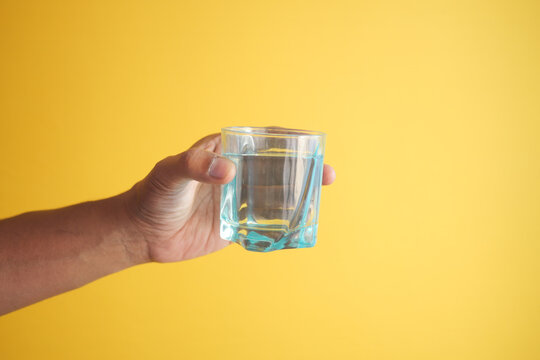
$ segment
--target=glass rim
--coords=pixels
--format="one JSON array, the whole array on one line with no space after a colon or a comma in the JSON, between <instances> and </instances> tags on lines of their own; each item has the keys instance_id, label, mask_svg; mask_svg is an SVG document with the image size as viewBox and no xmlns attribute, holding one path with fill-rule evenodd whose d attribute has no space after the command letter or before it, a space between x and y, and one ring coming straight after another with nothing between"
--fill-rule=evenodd
<instances>
[{"instance_id":1,"label":"glass rim","mask_svg":"<svg viewBox=\"0 0 540 360\"><path fill-rule=\"evenodd\" d=\"M228 133L238 135L254 135L265 136L296 137L306 136L313 137L325 137L326 133L318 131L278 127L262 127L240 126L233 126L231 127L225 127L221 129L222 133Z\"/></svg>"}]
</instances>

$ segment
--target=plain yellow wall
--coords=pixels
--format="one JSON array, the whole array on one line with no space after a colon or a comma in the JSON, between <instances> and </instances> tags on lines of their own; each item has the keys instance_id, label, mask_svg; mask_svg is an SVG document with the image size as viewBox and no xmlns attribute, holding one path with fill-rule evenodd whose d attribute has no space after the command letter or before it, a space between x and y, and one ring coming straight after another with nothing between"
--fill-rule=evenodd
<instances>
[{"instance_id":1,"label":"plain yellow wall","mask_svg":"<svg viewBox=\"0 0 540 360\"><path fill-rule=\"evenodd\" d=\"M232 125L273 125L320 130L328 134L326 160L338 170L338 181L322 193L319 238L316 248L263 254L248 252L235 245L215 254L183 263L136 267L0 318L0 359L429 359L540 359L540 2L532 1L256 1L249 1L2 1L0 7L0 217L110 196L125 190L145 175L159 159L182 151L202 136Z\"/></svg>"}]
</instances>

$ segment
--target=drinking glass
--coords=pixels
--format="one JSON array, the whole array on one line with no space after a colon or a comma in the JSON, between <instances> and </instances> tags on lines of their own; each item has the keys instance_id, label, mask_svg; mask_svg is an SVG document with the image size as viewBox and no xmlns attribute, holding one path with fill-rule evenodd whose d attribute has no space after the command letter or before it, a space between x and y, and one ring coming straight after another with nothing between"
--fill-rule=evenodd
<instances>
[{"instance_id":1,"label":"drinking glass","mask_svg":"<svg viewBox=\"0 0 540 360\"><path fill-rule=\"evenodd\" d=\"M325 140L326 134L314 131L268 127L228 127L222 129L222 154L236 164L236 175L232 182L223 186L221 199L220 234L223 239L236 242L248 250L263 252L284 249L313 247L316 242L318 222L318 213L322 180Z\"/></svg>"}]
</instances>

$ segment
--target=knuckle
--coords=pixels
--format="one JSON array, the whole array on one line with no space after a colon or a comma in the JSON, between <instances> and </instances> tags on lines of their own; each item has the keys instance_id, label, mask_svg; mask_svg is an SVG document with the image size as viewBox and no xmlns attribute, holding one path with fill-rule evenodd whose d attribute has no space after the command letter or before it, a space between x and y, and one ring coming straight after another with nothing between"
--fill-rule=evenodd
<instances>
[{"instance_id":1,"label":"knuckle","mask_svg":"<svg viewBox=\"0 0 540 360\"><path fill-rule=\"evenodd\" d=\"M167 167L167 163L171 162L169 160L170 157L166 157L168 158L165 158L156 163L152 171L150 172L153 173L155 175L162 175L164 171L165 171Z\"/></svg>"},{"instance_id":2,"label":"knuckle","mask_svg":"<svg viewBox=\"0 0 540 360\"><path fill-rule=\"evenodd\" d=\"M190 149L186 151L185 151L180 158L182 165L187 169L191 169L196 164L197 160L197 154L198 152L194 149Z\"/></svg>"},{"instance_id":3,"label":"knuckle","mask_svg":"<svg viewBox=\"0 0 540 360\"><path fill-rule=\"evenodd\" d=\"M168 164L167 166L169 158L165 158L157 163L146 179L148 184L149 184L151 189L160 192L164 191L168 189L167 172Z\"/></svg>"}]
</instances>

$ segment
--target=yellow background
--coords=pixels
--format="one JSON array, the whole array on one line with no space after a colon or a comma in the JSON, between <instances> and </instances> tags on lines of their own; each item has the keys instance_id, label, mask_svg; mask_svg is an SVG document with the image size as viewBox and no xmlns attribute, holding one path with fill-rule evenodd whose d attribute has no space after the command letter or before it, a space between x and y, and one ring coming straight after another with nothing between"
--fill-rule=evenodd
<instances>
[{"instance_id":1,"label":"yellow background","mask_svg":"<svg viewBox=\"0 0 540 360\"><path fill-rule=\"evenodd\" d=\"M499 359L540 359L540 2L532 1L256 1L2 1L0 7L0 217L110 196L126 190L163 157L182 151L202 136L230 125L273 125L320 130L328 133L326 160L337 168L338 180L322 194L318 245L311 249L262 254L247 252L235 245L215 254L182 263L145 265L103 278L85 287L0 317L0 359Z\"/></svg>"}]
</instances>

